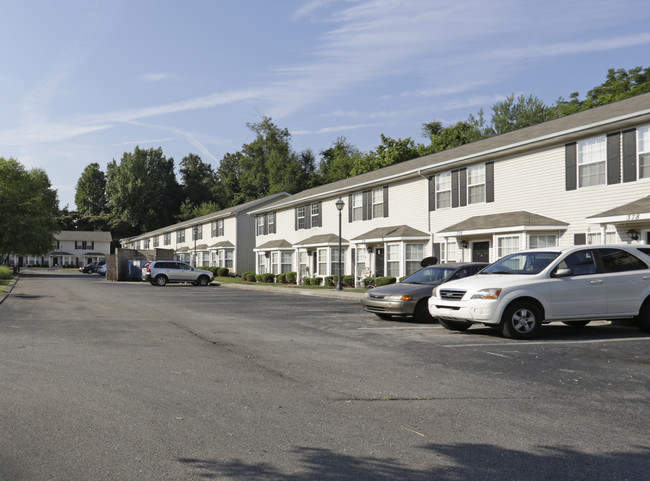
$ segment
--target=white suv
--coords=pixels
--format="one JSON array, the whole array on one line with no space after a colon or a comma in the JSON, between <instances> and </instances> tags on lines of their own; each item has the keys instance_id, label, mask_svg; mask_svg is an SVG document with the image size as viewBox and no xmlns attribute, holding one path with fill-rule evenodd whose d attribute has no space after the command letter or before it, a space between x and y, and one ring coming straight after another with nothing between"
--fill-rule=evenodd
<instances>
[{"instance_id":1,"label":"white suv","mask_svg":"<svg viewBox=\"0 0 650 481\"><path fill-rule=\"evenodd\" d=\"M650 248L642 245L604 245L600 246L578 246L567 248L558 247L525 251L507 256L490 265L475 276L449 282L434 289L429 301L429 310L432 316L438 318L441 325L451 330L464 331L474 324L498 326L502 336L519 339L529 339L537 334L543 323L561 321L568 325L583 326L595 319L633 319L641 330L650 332Z\"/></svg>"}]
</instances>

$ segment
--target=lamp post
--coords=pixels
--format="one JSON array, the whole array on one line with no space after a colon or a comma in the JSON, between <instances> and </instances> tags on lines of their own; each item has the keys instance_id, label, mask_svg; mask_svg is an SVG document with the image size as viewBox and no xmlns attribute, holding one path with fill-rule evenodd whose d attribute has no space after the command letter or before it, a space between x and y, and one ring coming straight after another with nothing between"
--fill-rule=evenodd
<instances>
[{"instance_id":1,"label":"lamp post","mask_svg":"<svg viewBox=\"0 0 650 481\"><path fill-rule=\"evenodd\" d=\"M336 290L342 290L342 235L342 211L345 204L340 197L335 203L336 207L339 212L339 227L338 250L338 280Z\"/></svg>"},{"instance_id":2,"label":"lamp post","mask_svg":"<svg viewBox=\"0 0 650 481\"><path fill-rule=\"evenodd\" d=\"M198 230L197 229L198 226L194 225L193 228L194 248L194 254L193 267L197 268L196 264L197 256L196 250L197 234Z\"/></svg>"}]
</instances>

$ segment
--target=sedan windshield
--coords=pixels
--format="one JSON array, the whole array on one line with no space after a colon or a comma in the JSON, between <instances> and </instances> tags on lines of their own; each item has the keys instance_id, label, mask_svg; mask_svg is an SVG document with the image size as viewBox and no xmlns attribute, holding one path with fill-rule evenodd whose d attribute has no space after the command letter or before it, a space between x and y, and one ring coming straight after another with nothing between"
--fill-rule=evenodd
<instances>
[{"instance_id":1,"label":"sedan windshield","mask_svg":"<svg viewBox=\"0 0 650 481\"><path fill-rule=\"evenodd\" d=\"M509 255L500 259L493 264L484 269L480 274L520 274L531 275L538 274L548 266L553 260L559 256L560 252L528 252Z\"/></svg>"},{"instance_id":2,"label":"sedan windshield","mask_svg":"<svg viewBox=\"0 0 650 481\"><path fill-rule=\"evenodd\" d=\"M431 266L422 269L413 274L402 281L404 283L424 284L435 285L442 283L456 271L456 268L448 268L441 266Z\"/></svg>"}]
</instances>

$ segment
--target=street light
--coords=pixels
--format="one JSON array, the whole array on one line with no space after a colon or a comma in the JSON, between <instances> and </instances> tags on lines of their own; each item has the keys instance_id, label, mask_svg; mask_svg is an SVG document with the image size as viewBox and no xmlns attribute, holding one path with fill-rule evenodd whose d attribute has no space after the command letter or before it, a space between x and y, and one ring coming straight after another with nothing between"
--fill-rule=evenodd
<instances>
[{"instance_id":1,"label":"street light","mask_svg":"<svg viewBox=\"0 0 650 481\"><path fill-rule=\"evenodd\" d=\"M342 211L345 204L340 197L336 202L335 205L339 213L339 228L338 251L338 280L336 290L342 290L342 247L341 243L342 233Z\"/></svg>"},{"instance_id":2,"label":"street light","mask_svg":"<svg viewBox=\"0 0 650 481\"><path fill-rule=\"evenodd\" d=\"M197 240L198 226L196 225L194 226L193 227L194 249L194 254L193 267L197 268L196 263L197 257L196 248L197 250L196 244Z\"/></svg>"}]
</instances>

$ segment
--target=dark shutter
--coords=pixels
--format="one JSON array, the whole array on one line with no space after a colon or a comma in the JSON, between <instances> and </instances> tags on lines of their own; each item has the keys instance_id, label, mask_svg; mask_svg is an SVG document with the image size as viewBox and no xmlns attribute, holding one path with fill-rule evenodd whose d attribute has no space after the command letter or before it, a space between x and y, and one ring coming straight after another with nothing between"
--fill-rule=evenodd
<instances>
[{"instance_id":1,"label":"dark shutter","mask_svg":"<svg viewBox=\"0 0 650 481\"><path fill-rule=\"evenodd\" d=\"M565 182L566 190L577 190L577 144L575 143L565 144Z\"/></svg>"},{"instance_id":2,"label":"dark shutter","mask_svg":"<svg viewBox=\"0 0 650 481\"><path fill-rule=\"evenodd\" d=\"M486 191L486 202L494 202L494 162L489 162L485 164Z\"/></svg>"},{"instance_id":3,"label":"dark shutter","mask_svg":"<svg viewBox=\"0 0 650 481\"><path fill-rule=\"evenodd\" d=\"M372 218L372 191L364 191L362 195L362 220L368 220Z\"/></svg>"},{"instance_id":4,"label":"dark shutter","mask_svg":"<svg viewBox=\"0 0 650 481\"><path fill-rule=\"evenodd\" d=\"M298 230L298 207L296 207L294 208L295 214L295 230Z\"/></svg>"},{"instance_id":5,"label":"dark shutter","mask_svg":"<svg viewBox=\"0 0 650 481\"><path fill-rule=\"evenodd\" d=\"M353 194L349 194L348 197L348 221L350 224L353 220Z\"/></svg>"},{"instance_id":6,"label":"dark shutter","mask_svg":"<svg viewBox=\"0 0 650 481\"><path fill-rule=\"evenodd\" d=\"M637 164L636 141L636 129L632 129L623 132L623 182L637 181Z\"/></svg>"},{"instance_id":7,"label":"dark shutter","mask_svg":"<svg viewBox=\"0 0 650 481\"><path fill-rule=\"evenodd\" d=\"M459 205L459 193L458 184L459 174L458 170L454 170L456 171L452 171L452 193L451 191L452 199L452 208L458 207Z\"/></svg>"},{"instance_id":8,"label":"dark shutter","mask_svg":"<svg viewBox=\"0 0 650 481\"><path fill-rule=\"evenodd\" d=\"M460 206L467 206L467 169L464 168L459 170L459 184L460 202Z\"/></svg>"},{"instance_id":9,"label":"dark shutter","mask_svg":"<svg viewBox=\"0 0 650 481\"><path fill-rule=\"evenodd\" d=\"M434 211L436 207L435 204L435 199L436 201L435 194L436 196L435 187L435 176L433 176L428 179L428 193L429 207L429 211Z\"/></svg>"},{"instance_id":10,"label":"dark shutter","mask_svg":"<svg viewBox=\"0 0 650 481\"><path fill-rule=\"evenodd\" d=\"M268 235L269 234L268 225L268 214L265 214L264 217L264 224L263 231L264 235Z\"/></svg>"},{"instance_id":11,"label":"dark shutter","mask_svg":"<svg viewBox=\"0 0 650 481\"><path fill-rule=\"evenodd\" d=\"M272 232L271 231L268 233L272 234L276 234L277 224L277 217L276 213L271 214L269 215L273 215L273 219L274 221L273 225Z\"/></svg>"},{"instance_id":12,"label":"dark shutter","mask_svg":"<svg viewBox=\"0 0 650 481\"><path fill-rule=\"evenodd\" d=\"M322 203L320 200L318 203L318 214L317 219L318 227L322 227Z\"/></svg>"},{"instance_id":13,"label":"dark shutter","mask_svg":"<svg viewBox=\"0 0 650 481\"><path fill-rule=\"evenodd\" d=\"M578 234L574 234L574 245L586 245L586 234L582 233Z\"/></svg>"},{"instance_id":14,"label":"dark shutter","mask_svg":"<svg viewBox=\"0 0 650 481\"><path fill-rule=\"evenodd\" d=\"M620 183L621 179L620 168L621 163L620 154L620 133L617 132L607 135L607 184L615 184Z\"/></svg>"},{"instance_id":15,"label":"dark shutter","mask_svg":"<svg viewBox=\"0 0 650 481\"><path fill-rule=\"evenodd\" d=\"M385 218L389 216L388 199L388 186L384 186L383 189L383 217L386 217Z\"/></svg>"}]
</instances>

